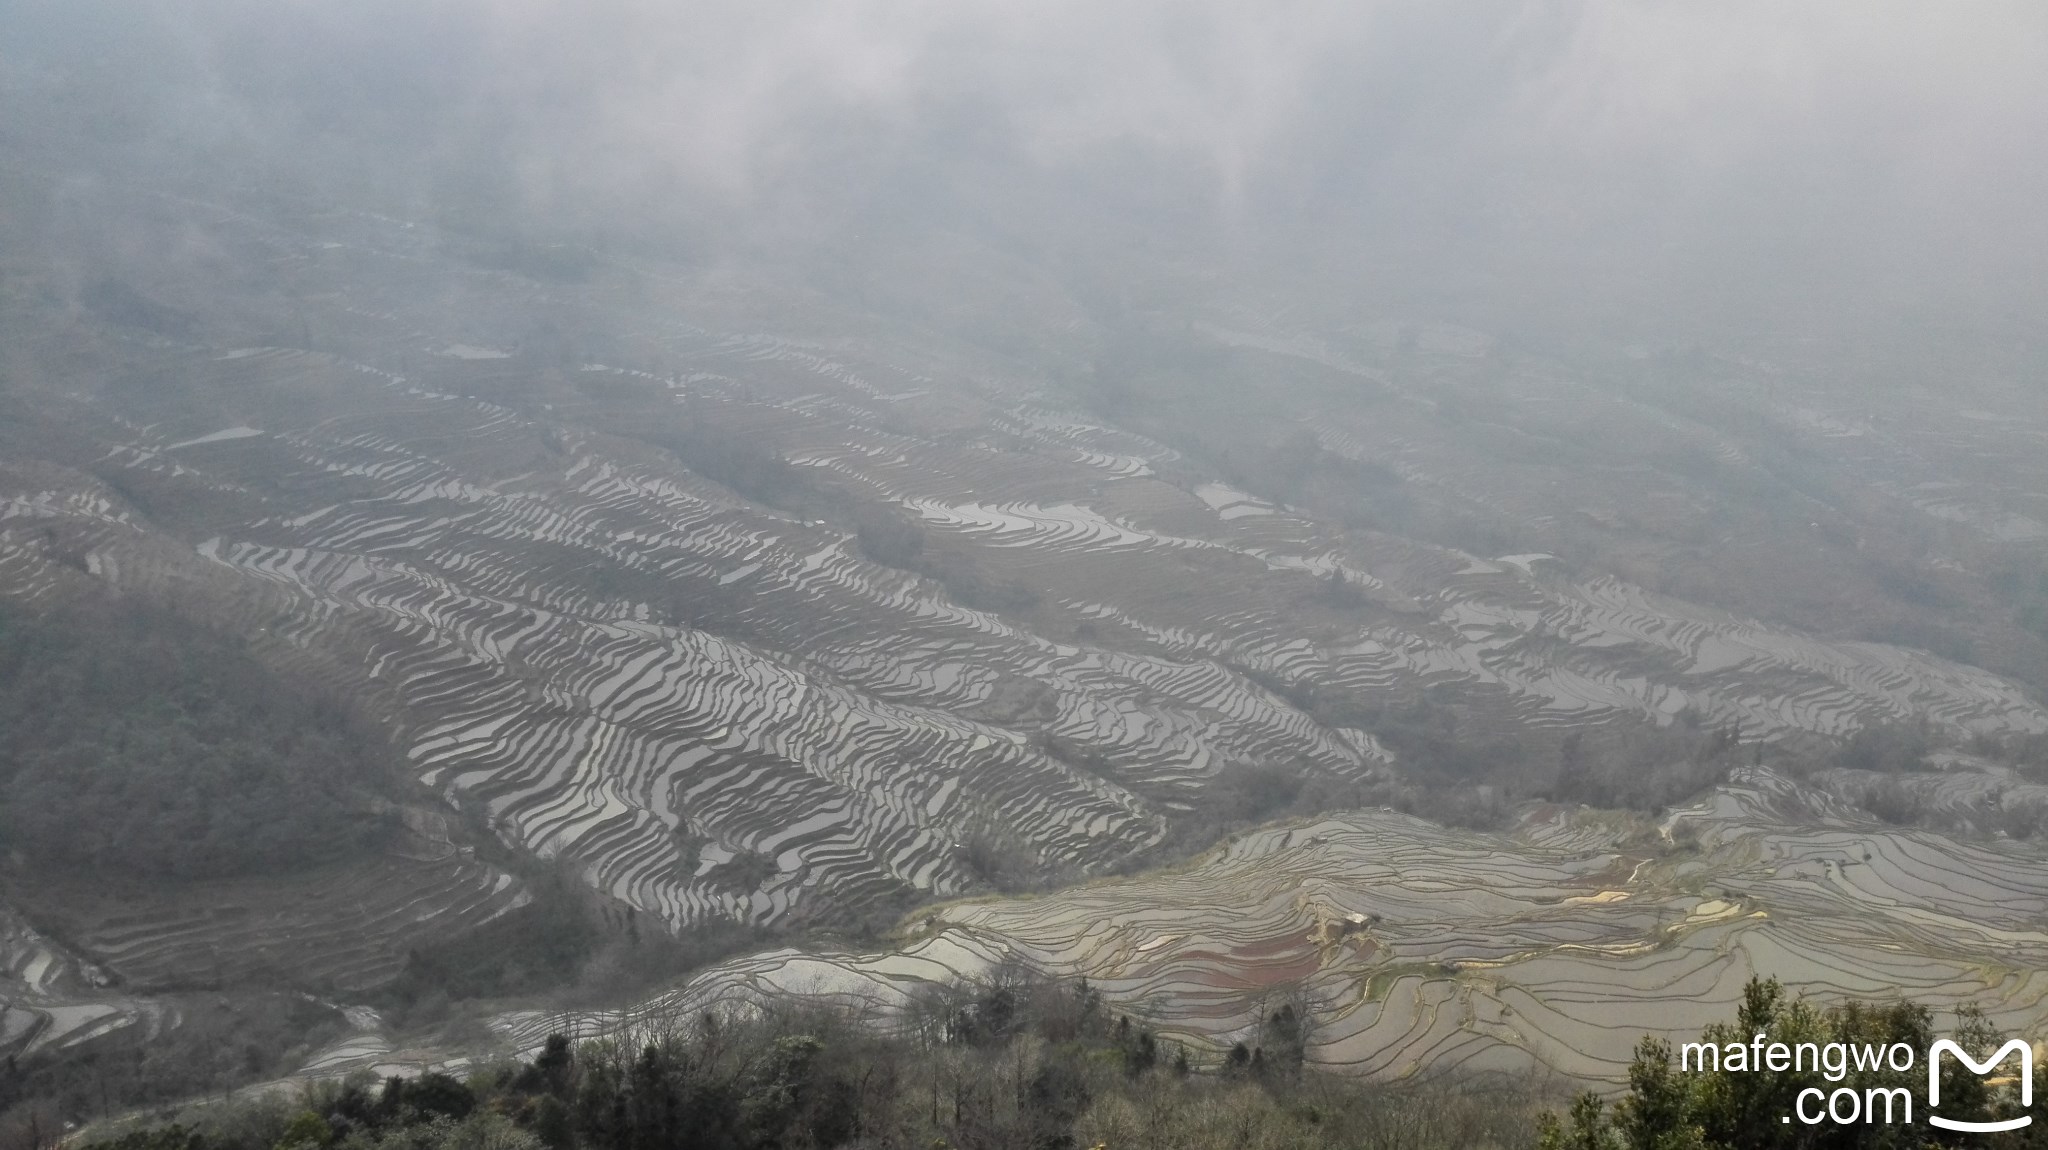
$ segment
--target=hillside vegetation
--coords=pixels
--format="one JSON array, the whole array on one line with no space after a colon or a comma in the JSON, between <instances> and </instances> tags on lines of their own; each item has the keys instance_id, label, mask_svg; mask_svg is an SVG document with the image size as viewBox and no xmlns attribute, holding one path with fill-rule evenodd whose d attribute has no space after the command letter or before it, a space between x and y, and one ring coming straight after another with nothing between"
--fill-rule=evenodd
<instances>
[{"instance_id":1,"label":"hillside vegetation","mask_svg":"<svg viewBox=\"0 0 2048 1150\"><path fill-rule=\"evenodd\" d=\"M375 767L375 736L355 727L343 711L289 687L255 661L241 645L161 612L135 606L40 613L0 603L0 840L15 863L32 871L76 868L135 876L189 879L272 873L328 861L368 844L388 827L368 806L364 793Z\"/></svg>"},{"instance_id":2,"label":"hillside vegetation","mask_svg":"<svg viewBox=\"0 0 2048 1150\"><path fill-rule=\"evenodd\" d=\"M1278 1005L1258 1034L1219 1056L1185 1050L1113 1010L1085 983L1052 983L1012 970L946 987L889 1029L847 1011L784 1004L759 1012L676 1017L634 1033L578 1044L553 1035L533 1061L488 1065L462 1081L444 1074L312 1084L297 1097L190 1110L171 1124L87 1137L88 1150L271 1150L275 1147L330 1147L342 1150L629 1150L878 1147L1049 1150L1097 1146L1178 1148L1519 1146L1533 1137L1537 1097L1520 1088L1483 1092L1444 1087L1374 1088L1303 1067L1301 1024L1288 1006Z\"/></svg>"},{"instance_id":3,"label":"hillside vegetation","mask_svg":"<svg viewBox=\"0 0 2048 1150\"><path fill-rule=\"evenodd\" d=\"M1924 1071L1855 1070L1831 1079L1819 1070L1681 1072L1668 1045L1652 1037L1640 1044L1626 1093L1612 1105L1588 1092L1559 1115L1538 1083L1494 1078L1379 1087L1324 1074L1302 1061L1309 1020L1286 1002L1271 1006L1254 1032L1222 1054L1192 1052L1113 1012L1086 982L1053 983L1012 968L938 989L885 1029L850 1011L782 1004L761 1011L666 1018L609 1038L577 1044L556 1033L532 1060L488 1065L462 1081L445 1074L311 1083L295 1096L189 1110L166 1124L100 1130L82 1142L86 1150L271 1150L287 1146L347 1150L619 1150L874 1147L1197 1150L1212 1148L1537 1147L1541 1150L1711 1150L1724 1147L1947 1147L1979 1144L1928 1124L1924 1107L1893 1120L1845 1125L1784 1122L1802 1089L1902 1089L1923 1105ZM1924 1052L1937 1034L1930 1011L1910 1000L1823 1007L1788 996L1775 980L1751 980L1735 1019L1706 1028L1703 1042L1902 1043ZM1942 1078L1942 1115L1981 1122L2017 1114L2017 1083L1976 1079L1951 1060ZM1980 1055L2004 1037L1967 1010L1952 1035ZM17 1114L9 1149L41 1150L26 1139ZM2006 1144L2031 1147L2032 1130Z\"/></svg>"},{"instance_id":4,"label":"hillside vegetation","mask_svg":"<svg viewBox=\"0 0 2048 1150\"><path fill-rule=\"evenodd\" d=\"M1715 1046L1781 1043L1795 1052L1801 1044L1887 1049L1901 1043L1916 1056L1908 1070L1890 1062L1874 1067L1844 1062L1840 1073L1808 1063L1788 1069L1683 1066L1668 1042L1645 1038L1630 1069L1628 1093L1610 1109L1597 1094L1581 1094L1566 1117L1544 1116L1540 1150L1715 1150L1722 1147L1764 1150L1798 1147L1880 1148L1895 1147L1938 1148L1989 1145L2036 1148L2047 1140L2039 1127L2030 1127L2008 1139L1990 1141L1928 1124L1927 1070L1917 1061L1938 1037L1952 1037L1978 1057L1997 1049L2004 1037L1974 1012L1965 1009L1953 1034L1938 1035L1928 1009L1906 1000L1875 1004L1852 1001L1826 1009L1786 995L1778 980L1751 979L1734 1022L1709 1026L1700 1039ZM1987 1123L2025 1114L2017 1080L2008 1077L1986 1081L1951 1059L1943 1064L1940 1080L1941 1116L1952 1121ZM1840 1113L1858 1113L1853 1121L1806 1121L1821 1110L1814 1096L1826 1097ZM2037 1088L2048 1067L2035 1069ZM1854 1095L1847 1103L1833 1095Z\"/></svg>"}]
</instances>

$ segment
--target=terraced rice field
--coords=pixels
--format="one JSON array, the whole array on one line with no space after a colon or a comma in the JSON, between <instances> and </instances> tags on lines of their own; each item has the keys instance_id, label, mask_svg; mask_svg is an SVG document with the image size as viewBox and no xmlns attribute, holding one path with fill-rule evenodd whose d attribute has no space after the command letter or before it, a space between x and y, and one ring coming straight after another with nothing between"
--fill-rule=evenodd
<instances>
[{"instance_id":1,"label":"terraced rice field","mask_svg":"<svg viewBox=\"0 0 2048 1150\"><path fill-rule=\"evenodd\" d=\"M88 879L30 893L17 909L0 907L0 1053L21 1056L117 1036L146 1039L179 1022L179 1011L155 996L162 992L298 984L346 994L382 984L401 973L409 949L457 935L525 904L531 896L511 875L466 857L420 849L415 841L385 855L287 877L197 883L166 892L146 903L118 896ZM31 927L24 910L50 929Z\"/></svg>"},{"instance_id":2,"label":"terraced rice field","mask_svg":"<svg viewBox=\"0 0 2048 1150\"><path fill-rule=\"evenodd\" d=\"M998 831L1039 875L1095 874L1156 842L1202 784L1229 764L1287 763L1308 774L1361 782L1388 768L1391 756L1363 729L1327 727L1247 676L1366 698L1417 688L1483 718L1474 733L1510 737L1610 722L1665 722L1682 711L1765 742L1796 731L1838 736L1871 722L1915 715L1956 731L2048 730L2048 712L1997 676L1900 647L1823 641L1649 593L1612 578L1568 579L1540 554L1491 559L1323 524L1211 483L1184 489L1158 477L1174 451L1050 405L1043 393L982 381L928 408L929 376L773 338L673 329L660 340L668 374L588 364L578 381L624 379L727 430L776 444L796 471L922 523L929 553L967 557L990 578L1033 589L1037 605L1019 615L960 607L935 582L865 560L847 529L753 504L644 442L596 430L605 413L509 407L458 392L485 360L445 360L439 384L307 352L254 349L176 356L211 412L146 426L88 405L75 422L98 439L98 467L182 511L169 535L102 483L75 472L10 471L0 492L0 580L25 599L86 578L131 591L213 598L217 612L257 620L271 649L386 707L420 778L526 852L574 859L593 885L677 928L710 915L765 922L970 889L958 843ZM1327 609L1313 591L1334 571L1363 592L1363 610ZM47 543L54 524L71 540L68 566ZM723 864L744 856L767 860L764 877Z\"/></svg>"},{"instance_id":3,"label":"terraced rice field","mask_svg":"<svg viewBox=\"0 0 2048 1150\"><path fill-rule=\"evenodd\" d=\"M1458 717L1460 740L1519 748L1544 767L1567 732L1691 720L1766 746L1912 719L1950 734L2048 731L2048 710L2013 681L1903 645L1829 639L1572 568L1525 545L1471 552L1337 521L1248 492L1173 447L1076 408L1075 394L945 336L894 344L870 316L809 315L622 262L573 287L461 264L411 224L349 212L253 227L241 212L184 203L180 226L248 246L288 279L309 349L268 346L281 320L230 290L185 341L51 316L19 350L41 422L33 449L0 461L0 594L29 603L104 592L151 597L247 637L259 658L353 699L388 725L416 779L522 853L563 860L591 885L677 932L713 919L796 925L879 915L988 888L993 857L1023 883L1079 883L1129 865L1197 816L1213 782L1237 767L1277 767L1341 794L1404 768L1374 733L1312 702L1430 703ZM1783 968L1798 985L1847 993L1894 985L2019 1016L2032 1009L2034 977L1978 948L2032 946L2033 863L2017 853L1860 824L1837 805L1761 775L1679 818L1711 847L1704 856L1637 857L1604 827L1564 818L1489 838L1373 810L1250 835L1180 874L1092 885L1032 902L951 905L904 954L850 960L779 952L725 967L695 989L821 985L877 995L1011 953L1099 980L1168 1029L1220 1042L1281 985L1304 981L1324 1005L1318 1057L1374 1075L1538 1064L1610 1076L1647 1001L1676 1028L1721 1012L1748 970ZM1750 468L1751 444L1617 388L1538 371L1493 395L1516 425L1450 420L1443 394L1369 364L1357 344L1235 318L1203 325L1219 343L1323 374L1256 394L1278 424L1439 504L1542 526L1568 519L1647 538L1713 518L1644 458L1694 451L1700 467ZM8 926L0 1041L24 1046L151 1019L148 1006L94 986L94 963L143 983L177 984L277 964L349 987L387 978L411 928L474 925L518 901L516 885L471 858L384 859L295 912L256 899L81 922L64 947ZM1973 474L2039 476L2038 431L1919 406L1920 439L1785 397L1767 380L1749 396L1779 421L1896 480L1887 504L1998 541L2027 540L2048 506ZM873 514L917 534L916 561L875 562L856 527ZM1959 819L2030 792L1978 786L1965 770L1937 785ZM331 904L351 907L333 931L364 948L318 955L285 942ZM1690 544L1697 559L1785 541L1731 513L1727 538ZM1444 364L1483 355L1477 333L1428 329L1414 343ZM2005 935L1970 935L1929 908L1973 898ZM1278 403L1331 385L1351 398L1325 417Z\"/></svg>"},{"instance_id":4,"label":"terraced rice field","mask_svg":"<svg viewBox=\"0 0 2048 1150\"><path fill-rule=\"evenodd\" d=\"M510 1014L498 1021L509 1041L529 1047L557 1028L585 1033L754 997L823 994L888 1013L932 980L979 973L1009 956L1064 977L1085 977L1121 1008L1211 1051L1255 1034L1262 1011L1298 992L1315 1005L1311 1058L1324 1066L1381 1080L1445 1073L1552 1071L1595 1082L1617 1082L1644 1032L1691 1040L1705 1024L1730 1017L1746 979L1763 974L1820 999L1911 997L1941 1012L1974 1003L2003 1025L2023 1030L2048 1012L2048 861L2038 852L1883 826L1764 768L1751 770L1655 827L1555 807L1532 811L1511 835L1456 832L1390 811L1363 811L1249 833L1178 872L1109 881L1034 899L956 902L913 920L900 954L815 956L784 950L726 964L638 1010L608 1015ZM1660 832L1699 844L1695 850L1660 847Z\"/></svg>"},{"instance_id":5,"label":"terraced rice field","mask_svg":"<svg viewBox=\"0 0 2048 1150\"><path fill-rule=\"evenodd\" d=\"M39 932L11 910L0 910L0 1048L19 1054L75 1040L85 1040L109 1030L133 1026L145 1029L153 1019L148 1013L91 991L106 985L106 973L80 961Z\"/></svg>"},{"instance_id":6,"label":"terraced rice field","mask_svg":"<svg viewBox=\"0 0 2048 1150\"><path fill-rule=\"evenodd\" d=\"M138 911L132 902L97 897L89 890L65 891L65 906L37 905L44 919L63 924L67 943L136 991L296 979L345 991L375 986L397 975L404 965L406 946L479 924L527 902L529 897L511 875L474 862L427 863L386 854L367 862L280 882L265 880L198 884Z\"/></svg>"}]
</instances>

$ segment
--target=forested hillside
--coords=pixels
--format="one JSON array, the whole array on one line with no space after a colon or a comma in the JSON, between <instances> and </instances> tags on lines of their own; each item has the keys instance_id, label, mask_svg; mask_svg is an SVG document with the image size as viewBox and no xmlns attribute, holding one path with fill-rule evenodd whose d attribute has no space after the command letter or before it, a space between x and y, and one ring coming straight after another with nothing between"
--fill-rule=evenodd
<instances>
[{"instance_id":1,"label":"forested hillside","mask_svg":"<svg viewBox=\"0 0 2048 1150\"><path fill-rule=\"evenodd\" d=\"M12 865L29 872L77 868L140 877L191 879L278 872L330 860L372 843L390 824L370 797L380 771L381 738L338 707L288 686L250 657L238 642L198 628L164 611L132 605L40 612L0 602L0 829Z\"/></svg>"}]
</instances>

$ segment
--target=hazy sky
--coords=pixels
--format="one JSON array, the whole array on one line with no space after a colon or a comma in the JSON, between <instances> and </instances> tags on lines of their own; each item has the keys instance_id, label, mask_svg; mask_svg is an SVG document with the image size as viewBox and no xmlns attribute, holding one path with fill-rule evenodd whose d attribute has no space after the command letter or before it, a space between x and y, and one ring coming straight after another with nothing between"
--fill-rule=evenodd
<instances>
[{"instance_id":1,"label":"hazy sky","mask_svg":"<svg viewBox=\"0 0 2048 1150\"><path fill-rule=\"evenodd\" d=\"M2033 309L2043 302L2048 229L2048 6L2037 3L1558 2L1101 0L836 0L826 3L520 0L11 0L0 5L11 117L32 118L65 91L126 104L151 142L344 156L355 175L428 212L438 200L480 196L543 221L673 219L706 235L749 233L824 241L878 220L893 228L986 227L1050 245L1090 228L1158 229L1164 241L1418 277L1444 298L1541 292L1733 306L1769 295L1775 314L1794 304Z\"/></svg>"}]
</instances>

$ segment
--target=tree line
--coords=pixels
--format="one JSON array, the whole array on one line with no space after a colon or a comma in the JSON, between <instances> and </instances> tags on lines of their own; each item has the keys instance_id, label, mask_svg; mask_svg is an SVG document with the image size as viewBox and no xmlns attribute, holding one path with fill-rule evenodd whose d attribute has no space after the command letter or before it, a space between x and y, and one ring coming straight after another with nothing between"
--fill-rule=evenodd
<instances>
[{"instance_id":1,"label":"tree line","mask_svg":"<svg viewBox=\"0 0 2048 1150\"><path fill-rule=\"evenodd\" d=\"M789 1001L644 1020L637 1026L581 1042L553 1033L533 1057L483 1064L461 1079L443 1072L379 1080L368 1073L87 1130L69 1143L87 1150L818 1150L836 1147L916 1147L920 1150L1009 1150L1435 1147L1533 1147L1537 1150L1855 1150L2048 1145L2048 1129L2031 1127L1990 1140L1930 1124L1924 1057L1944 1034L1981 1059L2005 1039L1973 1010L1939 1033L1927 1008L1907 1001L1822 1006L1788 995L1776 980L1751 980L1731 1021L1710 1026L1681 1053L1659 1037L1640 1042L1620 1096L1586 1092L1564 1106L1535 1079L1442 1080L1389 1087L1320 1073L1308 1058L1316 1012L1300 992L1269 994L1248 1031L1224 1050L1186 1045L1113 1008L1089 983L1052 981L1011 965L977 980L930 986L886 1020L848 1007ZM1979 1076L1953 1059L1940 1065L1940 1115L1980 1123L2024 1114L2016 1078ZM1910 1063L1744 1061L1733 1050L1832 1045L1911 1049ZM0 1150L51 1150L64 1133L61 1113L20 1109L0 1117ZM2036 1068L2035 1088L2048 1090L2047 1066ZM1709 1064L1701 1046L1731 1051Z\"/></svg>"},{"instance_id":2,"label":"tree line","mask_svg":"<svg viewBox=\"0 0 2048 1150\"><path fill-rule=\"evenodd\" d=\"M1848 1002L1828 1008L1788 995L1776 979L1751 979L1732 1022L1706 1027L1698 1044L1675 1051L1665 1039L1646 1038L1636 1047L1625 1094L1610 1106L1598 1093L1582 1093L1564 1115L1548 1114L1542 1118L1539 1150L1930 1150L1985 1146L2024 1148L2048 1146L2048 1125L2033 1125L1994 1137L1938 1127L1930 1123L1928 1059L1935 1039L1948 1036L1978 1059L1997 1051L2005 1038L1976 1011L1964 1009L1954 1030L1938 1034L1928 1008L1902 999L1888 1003ZM2000 1078L1982 1078L1951 1057L1938 1066L1940 1116L1964 1122L1993 1122L2025 1115L2019 1082L2006 1066ZM1860 1060L1819 1055L1830 1046L1884 1052L1900 1045L1913 1056ZM2033 1067L2035 1093L2048 1089L2048 1065Z\"/></svg>"},{"instance_id":3,"label":"tree line","mask_svg":"<svg viewBox=\"0 0 2048 1150\"><path fill-rule=\"evenodd\" d=\"M980 980L930 988L887 1026L854 1010L789 1002L653 1020L631 1030L581 1042L555 1033L532 1058L486 1065L459 1079L449 1074L312 1083L296 1093L201 1107L125 1128L93 1130L74 1142L86 1150L818 1150L831 1147L915 1147L919 1150L1075 1150L1097 1146L1179 1148L1527 1145L1534 1132L1532 1094L1501 1095L1446 1087L1378 1087L1318 1073L1303 1063L1310 1022L1291 999L1273 1002L1242 1040L1223 1052L1186 1046L1113 1007L1088 983L1054 982L1008 967ZM0 1134L0 1150L44 1150L18 1128Z\"/></svg>"}]
</instances>

